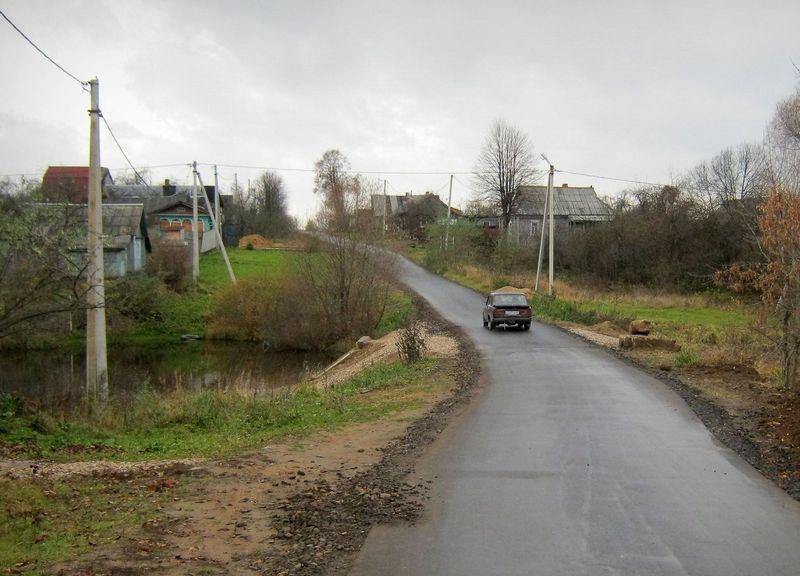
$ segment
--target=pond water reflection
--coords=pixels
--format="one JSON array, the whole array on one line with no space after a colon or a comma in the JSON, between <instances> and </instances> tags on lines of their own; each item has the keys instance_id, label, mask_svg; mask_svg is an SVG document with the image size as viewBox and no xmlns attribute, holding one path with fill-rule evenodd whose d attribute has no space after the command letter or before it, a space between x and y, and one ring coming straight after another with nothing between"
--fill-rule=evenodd
<instances>
[{"instance_id":1,"label":"pond water reflection","mask_svg":"<svg viewBox=\"0 0 800 576\"><path fill-rule=\"evenodd\" d=\"M323 367L332 360L330 355L317 352L266 352L257 344L227 342L195 341L169 345L113 347L108 350L110 400L125 403L147 387L154 391L165 393L178 389L191 391L236 389L248 393L257 393L298 383L311 373ZM74 354L57 350L0 353L0 394L11 393L18 394L45 408L68 411L80 404L84 396L85 382L85 358L83 354Z\"/></svg>"}]
</instances>

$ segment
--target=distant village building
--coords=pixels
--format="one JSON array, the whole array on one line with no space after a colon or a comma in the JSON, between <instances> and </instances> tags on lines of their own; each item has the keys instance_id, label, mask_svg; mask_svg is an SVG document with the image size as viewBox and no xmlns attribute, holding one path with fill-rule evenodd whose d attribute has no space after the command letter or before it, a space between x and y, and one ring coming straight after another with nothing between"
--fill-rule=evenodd
<instances>
[{"instance_id":1,"label":"distant village building","mask_svg":"<svg viewBox=\"0 0 800 576\"><path fill-rule=\"evenodd\" d=\"M611 209L599 199L593 187L570 187L567 183L553 188L554 204L553 208L554 224L560 228L568 228L591 225L611 219ZM520 186L520 198L516 212L509 223L508 236L522 243L528 243L539 239L545 210L545 202L547 195L547 186ZM500 218L496 216L480 216L475 219L482 225L495 228L500 226Z\"/></svg>"},{"instance_id":2,"label":"distant village building","mask_svg":"<svg viewBox=\"0 0 800 576\"><path fill-rule=\"evenodd\" d=\"M152 251L142 205L113 205L103 204L102 209L104 266L105 276L111 278L124 276L131 272L142 270L146 261L146 254ZM41 222L52 222L54 226L68 226L73 229L85 229L88 221L88 204L51 203L37 203L30 206ZM86 232L75 235L79 238L75 245L66 247L67 251L74 256L69 258L79 265L85 264L87 259Z\"/></svg>"},{"instance_id":3,"label":"distant village building","mask_svg":"<svg viewBox=\"0 0 800 576\"><path fill-rule=\"evenodd\" d=\"M419 195L414 195L410 193L403 195L389 195L375 194L371 196L371 216L375 225L379 230L384 221L384 214L387 228L396 230L400 229L413 233L417 233L429 223L446 220L448 209L446 203L441 200L439 196L430 192ZM451 207L450 214L453 219L461 217L463 213L459 210Z\"/></svg>"},{"instance_id":4,"label":"distant village building","mask_svg":"<svg viewBox=\"0 0 800 576\"><path fill-rule=\"evenodd\" d=\"M49 166L44 174L42 184L42 192L45 199L51 202L65 202L75 204L84 204L88 202L89 166ZM108 168L101 168L101 190L104 198L108 187L113 184L113 179Z\"/></svg>"},{"instance_id":5,"label":"distant village building","mask_svg":"<svg viewBox=\"0 0 800 576\"><path fill-rule=\"evenodd\" d=\"M106 202L112 204L137 202L143 205L147 223L154 234L161 239L188 243L192 240L193 196L196 189L192 186L170 184L166 179L163 185L108 185ZM216 188L210 185L204 187L210 206L210 211L206 206L205 199L198 186L198 230L201 240L201 252L206 252L218 246L216 234L205 234L205 232L213 230L213 222L210 214L216 209L215 200ZM224 204L223 196L219 197L220 210Z\"/></svg>"}]
</instances>

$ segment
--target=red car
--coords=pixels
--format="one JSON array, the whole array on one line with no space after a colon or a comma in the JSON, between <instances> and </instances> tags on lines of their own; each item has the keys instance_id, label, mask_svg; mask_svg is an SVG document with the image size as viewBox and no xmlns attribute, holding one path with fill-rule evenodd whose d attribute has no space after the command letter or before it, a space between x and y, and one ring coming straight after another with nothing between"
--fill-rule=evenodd
<instances>
[{"instance_id":1,"label":"red car","mask_svg":"<svg viewBox=\"0 0 800 576\"><path fill-rule=\"evenodd\" d=\"M529 331L532 319L532 310L524 293L520 292L490 292L487 297L483 312L483 326L493 330L496 326L503 325L507 327L517 327Z\"/></svg>"}]
</instances>

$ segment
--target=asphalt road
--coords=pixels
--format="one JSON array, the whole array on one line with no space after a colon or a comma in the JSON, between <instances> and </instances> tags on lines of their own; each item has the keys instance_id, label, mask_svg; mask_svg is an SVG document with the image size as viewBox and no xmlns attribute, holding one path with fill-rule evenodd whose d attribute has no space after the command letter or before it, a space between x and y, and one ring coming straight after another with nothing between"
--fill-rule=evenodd
<instances>
[{"instance_id":1,"label":"asphalt road","mask_svg":"<svg viewBox=\"0 0 800 576\"><path fill-rule=\"evenodd\" d=\"M371 531L354 565L351 575L717 575L721 576L800 575L800 506L731 451L719 445L682 400L660 381L622 362L607 352L549 326L535 323L529 332L488 331L481 326L482 297L405 262L402 267L405 281L450 321L462 326L477 345L488 380L487 390L435 445L421 465L423 476L435 478L427 511L415 525L378 526Z\"/></svg>"}]
</instances>

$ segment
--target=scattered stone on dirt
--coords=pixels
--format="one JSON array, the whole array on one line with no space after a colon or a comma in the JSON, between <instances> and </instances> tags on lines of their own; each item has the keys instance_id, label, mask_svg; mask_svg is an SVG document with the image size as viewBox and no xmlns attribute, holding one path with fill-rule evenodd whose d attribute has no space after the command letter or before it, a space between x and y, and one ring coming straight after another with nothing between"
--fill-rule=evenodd
<instances>
[{"instance_id":1,"label":"scattered stone on dirt","mask_svg":"<svg viewBox=\"0 0 800 576\"><path fill-rule=\"evenodd\" d=\"M283 553L262 555L260 565L265 573L286 575L333 574L345 573L372 526L379 523L402 520L411 522L418 517L429 486L426 482L408 482L414 462L443 430L454 411L467 402L479 377L480 368L472 346L462 339L454 369L458 372L453 380L458 384L451 395L437 403L426 415L409 426L404 435L381 450L381 459L373 466L334 486L321 481L289 498L274 516L272 526L278 538L286 543Z\"/></svg>"},{"instance_id":2,"label":"scattered stone on dirt","mask_svg":"<svg viewBox=\"0 0 800 576\"><path fill-rule=\"evenodd\" d=\"M596 331L590 329L573 326L561 326L566 330L579 336L585 340L610 348L618 348L620 337L615 335L614 336L596 332Z\"/></svg>"},{"instance_id":3,"label":"scattered stone on dirt","mask_svg":"<svg viewBox=\"0 0 800 576\"><path fill-rule=\"evenodd\" d=\"M109 477L126 478L147 473L165 474L177 470L190 470L202 466L203 460L185 459L154 461L132 462L94 461L83 461L67 463L58 463L43 461L31 461L7 460L0 460L0 476L14 479L41 478L60 480L73 476L88 477Z\"/></svg>"}]
</instances>

